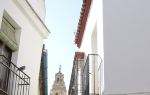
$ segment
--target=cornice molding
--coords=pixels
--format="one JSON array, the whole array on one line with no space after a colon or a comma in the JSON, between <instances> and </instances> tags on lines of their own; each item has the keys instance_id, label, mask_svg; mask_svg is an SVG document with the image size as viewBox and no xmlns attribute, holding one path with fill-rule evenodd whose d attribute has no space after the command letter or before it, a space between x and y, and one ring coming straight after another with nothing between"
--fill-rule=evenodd
<instances>
[{"instance_id":1,"label":"cornice molding","mask_svg":"<svg viewBox=\"0 0 150 95\"><path fill-rule=\"evenodd\" d=\"M15 4L19 7L20 10L22 10L22 12L25 16L26 14L26 16L31 24L32 24L41 36L45 39L47 38L50 33L49 29L47 27L43 21L35 11L27 0L13 0Z\"/></svg>"}]
</instances>

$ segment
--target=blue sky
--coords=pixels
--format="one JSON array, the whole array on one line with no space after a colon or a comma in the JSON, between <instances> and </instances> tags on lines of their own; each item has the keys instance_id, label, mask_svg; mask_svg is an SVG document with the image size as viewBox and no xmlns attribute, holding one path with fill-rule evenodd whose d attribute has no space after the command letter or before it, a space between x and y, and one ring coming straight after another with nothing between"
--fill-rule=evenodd
<instances>
[{"instance_id":1,"label":"blue sky","mask_svg":"<svg viewBox=\"0 0 150 95\"><path fill-rule=\"evenodd\" d=\"M46 47L48 50L48 93L49 93L55 78L55 73L57 73L59 69L59 65L62 65L62 73L64 74L64 78L67 90L68 90L69 86L71 73L74 55L74 54L77 49L76 45L74 43L75 36L74 32L76 32L79 19L82 2L84 0L47 0L45 1L46 5L46 17L45 21L48 28L50 29L51 33L49 36L49 38L45 41L46 45Z\"/></svg>"}]
</instances>

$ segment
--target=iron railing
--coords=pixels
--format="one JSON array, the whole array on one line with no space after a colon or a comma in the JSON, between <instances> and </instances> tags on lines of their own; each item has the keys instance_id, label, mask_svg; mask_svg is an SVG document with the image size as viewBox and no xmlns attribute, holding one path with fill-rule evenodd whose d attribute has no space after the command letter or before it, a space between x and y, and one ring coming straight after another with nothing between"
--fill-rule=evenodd
<instances>
[{"instance_id":1,"label":"iron railing","mask_svg":"<svg viewBox=\"0 0 150 95\"><path fill-rule=\"evenodd\" d=\"M83 66L82 71L82 77L81 75L82 79L82 95L99 95L99 93L98 93L100 88L101 87L95 86L100 84L96 82L101 80L99 79L95 79L98 78L99 74L98 76L98 70L102 62L102 58L97 54L88 54L87 58ZM92 88L93 90L91 92L89 91L92 86L94 88ZM90 85L90 83L91 81L92 82L91 84L93 85ZM92 81L91 79L92 77Z\"/></svg>"},{"instance_id":2,"label":"iron railing","mask_svg":"<svg viewBox=\"0 0 150 95\"><path fill-rule=\"evenodd\" d=\"M80 74L82 73L80 73L81 67L81 62L82 64L84 60L82 59L76 59L78 60L74 61L75 63L73 65L71 76L69 88L68 95L82 95L80 94L81 92L81 81L80 83L81 79L80 80L81 76Z\"/></svg>"},{"instance_id":3,"label":"iron railing","mask_svg":"<svg viewBox=\"0 0 150 95\"><path fill-rule=\"evenodd\" d=\"M89 95L89 56L88 56L85 63L83 67L82 74L82 95Z\"/></svg>"},{"instance_id":4,"label":"iron railing","mask_svg":"<svg viewBox=\"0 0 150 95\"><path fill-rule=\"evenodd\" d=\"M5 57L6 56L0 55L0 95L29 95L30 79L31 78L27 75L19 68Z\"/></svg>"},{"instance_id":5,"label":"iron railing","mask_svg":"<svg viewBox=\"0 0 150 95\"><path fill-rule=\"evenodd\" d=\"M77 88L78 90L77 85L78 80L77 77L78 77L77 66L78 63L77 63L73 64L73 66L71 76L70 84L69 88L68 95L78 95L77 92Z\"/></svg>"}]
</instances>

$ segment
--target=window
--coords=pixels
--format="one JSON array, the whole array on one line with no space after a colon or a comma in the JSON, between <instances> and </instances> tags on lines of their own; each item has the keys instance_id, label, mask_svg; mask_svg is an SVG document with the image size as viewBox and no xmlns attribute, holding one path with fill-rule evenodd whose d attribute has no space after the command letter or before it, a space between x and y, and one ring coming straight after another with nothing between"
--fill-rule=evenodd
<instances>
[{"instance_id":1,"label":"window","mask_svg":"<svg viewBox=\"0 0 150 95\"><path fill-rule=\"evenodd\" d=\"M59 78L57 78L57 82L59 82Z\"/></svg>"},{"instance_id":2,"label":"window","mask_svg":"<svg viewBox=\"0 0 150 95\"><path fill-rule=\"evenodd\" d=\"M10 62L12 53L11 49L8 48L4 43L0 41L0 55L2 55L6 57L7 60L8 58L8 61L2 61L4 62L0 64L0 89L4 89L2 90L7 91L8 82L9 78L9 68L8 70L7 65L9 67L10 66ZM1 92L0 95L3 95Z\"/></svg>"},{"instance_id":3,"label":"window","mask_svg":"<svg viewBox=\"0 0 150 95\"><path fill-rule=\"evenodd\" d=\"M0 33L0 55L6 56L4 57L8 60L7 61L3 61L2 59L2 63L0 65L0 89L1 89L5 92L7 92L8 84L9 76L10 72L8 68L6 68L10 66L10 64L12 53L12 51L8 44L6 43L9 43L5 41L7 40L8 42L7 36L8 37L11 35L8 35L12 33L7 32L5 31L10 31L11 27L12 28L11 32L12 31L14 30L13 26L10 25L9 22L7 22L4 18L2 21L2 26L0 30L1 30ZM6 95L2 92L0 92L0 95ZM3 33L6 33L4 36ZM7 37L5 37L6 35Z\"/></svg>"}]
</instances>

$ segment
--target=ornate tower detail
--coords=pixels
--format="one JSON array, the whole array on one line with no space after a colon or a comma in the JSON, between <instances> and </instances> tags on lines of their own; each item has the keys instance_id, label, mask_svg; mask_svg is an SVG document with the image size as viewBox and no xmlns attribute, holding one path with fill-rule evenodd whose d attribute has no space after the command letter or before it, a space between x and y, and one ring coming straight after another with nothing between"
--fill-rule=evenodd
<instances>
[{"instance_id":1,"label":"ornate tower detail","mask_svg":"<svg viewBox=\"0 0 150 95\"><path fill-rule=\"evenodd\" d=\"M64 74L61 73L61 66L60 64L59 71L59 72L55 74L55 80L51 90L51 94L49 95L67 95L67 92L64 80Z\"/></svg>"}]
</instances>

